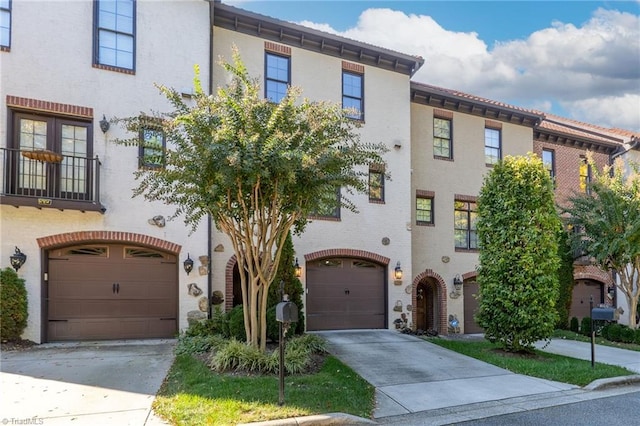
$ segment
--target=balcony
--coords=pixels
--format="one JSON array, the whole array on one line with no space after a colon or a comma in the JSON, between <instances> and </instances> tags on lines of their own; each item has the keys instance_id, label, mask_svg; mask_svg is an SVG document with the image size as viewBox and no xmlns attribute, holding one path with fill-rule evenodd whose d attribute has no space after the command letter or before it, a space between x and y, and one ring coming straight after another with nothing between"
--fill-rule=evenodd
<instances>
[{"instance_id":1,"label":"balcony","mask_svg":"<svg viewBox=\"0 0 640 426\"><path fill-rule=\"evenodd\" d=\"M53 208L61 210L68 209L72 210L105 212L105 208L100 202L100 162L97 156L93 158L61 154L48 151L28 151L16 149L0 148L0 204L18 206L29 206L39 208Z\"/></svg>"}]
</instances>

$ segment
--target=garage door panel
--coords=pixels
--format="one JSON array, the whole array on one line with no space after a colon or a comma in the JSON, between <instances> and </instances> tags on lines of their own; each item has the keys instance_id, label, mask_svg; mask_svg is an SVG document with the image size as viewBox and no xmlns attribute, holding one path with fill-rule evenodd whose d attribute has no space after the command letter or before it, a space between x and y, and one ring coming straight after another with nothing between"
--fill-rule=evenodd
<instances>
[{"instance_id":1,"label":"garage door panel","mask_svg":"<svg viewBox=\"0 0 640 426\"><path fill-rule=\"evenodd\" d=\"M115 339L130 338L172 337L177 332L177 264L173 255L167 255L148 249L114 244L110 245L88 245L56 250L50 255L47 300L49 325L48 340Z\"/></svg>"},{"instance_id":2,"label":"garage door panel","mask_svg":"<svg viewBox=\"0 0 640 426\"><path fill-rule=\"evenodd\" d=\"M49 336L51 340L77 340L78 336L83 336L84 339L113 339L117 333L119 339L154 338L172 337L175 333L176 327L176 320L163 320L155 318L127 318L116 321L111 319L100 319L57 321L51 321L49 324Z\"/></svg>"}]
</instances>

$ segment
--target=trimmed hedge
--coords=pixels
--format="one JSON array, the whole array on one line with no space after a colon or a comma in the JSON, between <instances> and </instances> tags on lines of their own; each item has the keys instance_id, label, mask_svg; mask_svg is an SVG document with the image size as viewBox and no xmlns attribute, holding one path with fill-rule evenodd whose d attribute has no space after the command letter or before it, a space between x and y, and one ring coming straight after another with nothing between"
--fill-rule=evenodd
<instances>
[{"instance_id":1,"label":"trimmed hedge","mask_svg":"<svg viewBox=\"0 0 640 426\"><path fill-rule=\"evenodd\" d=\"M0 271L0 339L3 341L19 340L27 324L28 312L27 292L24 279L18 277L17 273L12 268L6 268Z\"/></svg>"}]
</instances>

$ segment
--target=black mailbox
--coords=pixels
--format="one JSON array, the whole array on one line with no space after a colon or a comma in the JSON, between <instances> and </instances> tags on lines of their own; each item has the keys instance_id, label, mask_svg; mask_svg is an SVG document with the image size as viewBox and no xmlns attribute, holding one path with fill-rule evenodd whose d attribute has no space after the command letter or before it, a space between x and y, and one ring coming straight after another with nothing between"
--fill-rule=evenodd
<instances>
[{"instance_id":1,"label":"black mailbox","mask_svg":"<svg viewBox=\"0 0 640 426\"><path fill-rule=\"evenodd\" d=\"M592 320L596 320L617 321L618 319L618 314L616 309L609 307L601 307L597 308L593 308L591 315Z\"/></svg>"},{"instance_id":2,"label":"black mailbox","mask_svg":"<svg viewBox=\"0 0 640 426\"><path fill-rule=\"evenodd\" d=\"M276 305L276 319L277 321L286 323L298 321L298 309L295 303L287 301L288 302L281 302Z\"/></svg>"}]
</instances>

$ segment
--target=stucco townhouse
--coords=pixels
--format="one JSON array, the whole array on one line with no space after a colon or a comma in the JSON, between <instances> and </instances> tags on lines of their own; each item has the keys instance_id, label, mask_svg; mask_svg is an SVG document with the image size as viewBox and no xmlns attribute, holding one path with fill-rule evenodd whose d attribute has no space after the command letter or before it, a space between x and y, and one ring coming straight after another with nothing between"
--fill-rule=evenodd
<instances>
[{"instance_id":1,"label":"stucco townhouse","mask_svg":"<svg viewBox=\"0 0 640 426\"><path fill-rule=\"evenodd\" d=\"M632 136L580 130L589 125L410 80L423 63L421 58L325 33L216 2L196 1L84 1L72 2L0 2L0 13L10 18L0 40L0 94L2 114L0 154L0 210L0 265L8 267L11 254L24 253L27 257L18 274L26 280L29 297L29 323L23 337L35 341L169 337L187 326L187 317L203 317L212 308L207 295L218 291L223 297L214 301L227 310L239 303L238 268L228 239L205 222L192 235L179 218L169 222L173 208L131 197L135 170L149 165L145 151L116 144L113 139L131 136L110 120L170 108L153 83L177 88L188 101L192 88L193 66L197 64L207 91L230 81L216 62L220 56L230 60L232 47L236 45L251 75L260 76L267 97L277 101L289 84L301 87L305 98L327 100L357 109L362 141L384 143L389 148L384 165L370 166L370 193L351 197L360 213L337 209L312 216L305 234L293 239L305 289L304 309L309 330L395 327L402 319L415 328L443 333L480 331L474 321L477 255L475 203L484 176L501 157L534 151L541 155L556 180L559 200L566 194L564 187L580 187L585 172L581 157L589 150L597 151L597 161L606 163ZM577 278L602 286L603 303L611 277L577 269ZM159 132L149 129L138 136L171 145ZM459 329L450 329L449 318L459 320Z\"/></svg>"}]
</instances>

